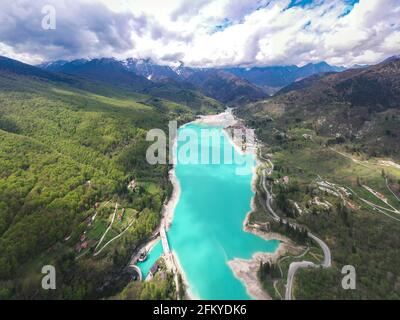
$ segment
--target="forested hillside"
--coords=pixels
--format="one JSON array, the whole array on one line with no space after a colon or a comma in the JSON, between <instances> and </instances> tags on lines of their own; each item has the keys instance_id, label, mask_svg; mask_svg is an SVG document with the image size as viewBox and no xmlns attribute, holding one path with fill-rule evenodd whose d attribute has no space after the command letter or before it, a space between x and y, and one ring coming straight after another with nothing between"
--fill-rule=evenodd
<instances>
[{"instance_id":1,"label":"forested hillside","mask_svg":"<svg viewBox=\"0 0 400 320\"><path fill-rule=\"evenodd\" d=\"M171 190L168 178L168 166L150 166L145 159L148 144L145 140L147 130L154 128L167 129L168 120L186 121L194 118L196 112L216 112L220 106L199 106L194 112L188 107L164 100L74 79L59 77L35 68L29 69L25 64L0 67L0 289L0 298L43 298L44 290L40 290L42 265L54 265L57 270L57 290L47 292L48 298L97 298L110 296L127 283L120 273L136 246L151 235L160 221L161 207ZM128 189L128 183L135 180L135 188ZM113 212L117 218L111 224ZM110 231L105 233L108 225L112 225ZM121 238L113 240L121 232Z\"/></svg>"},{"instance_id":2,"label":"forested hillside","mask_svg":"<svg viewBox=\"0 0 400 320\"><path fill-rule=\"evenodd\" d=\"M71 75L120 89L138 92L160 98L169 100L189 107L200 112L204 112L203 107L208 108L221 108L220 103L208 97L213 95L206 96L192 84L179 81L174 78L156 77L152 78L152 75L147 75L147 79L142 73L135 74L136 68L132 69L129 60L124 63L113 58L100 58L102 59L84 60L77 60L70 62L61 62L41 65L45 70L54 71L55 75L62 76ZM165 70L160 66L155 70L159 70ZM174 71L170 70L171 74ZM148 79L156 80L152 81Z\"/></svg>"},{"instance_id":3,"label":"forested hillside","mask_svg":"<svg viewBox=\"0 0 400 320\"><path fill-rule=\"evenodd\" d=\"M322 239L330 249L332 260L332 267L325 269L302 269L296 274L293 297L297 299L400 299L400 258L398 254L400 243L400 167L398 163L400 146L398 141L400 112L399 69L400 59L394 58L372 67L306 79L297 85L292 85L280 95L274 98L249 105L236 111L246 120L248 125L256 129L257 136L265 144L262 153L275 165L265 182L274 195L273 207L280 216L302 226ZM321 264L323 253L315 241L309 241L304 248L303 255L281 259L279 264L286 276L291 262L303 260ZM257 210L252 216L253 221L270 224L272 230L279 230L268 215L263 205L267 196L260 186L257 193ZM344 266L353 266L356 272L356 290L343 290L342 283ZM279 275L268 282L266 286L277 299L276 288L284 297L286 278ZM293 238L289 230L284 230L286 235Z\"/></svg>"},{"instance_id":4,"label":"forested hillside","mask_svg":"<svg viewBox=\"0 0 400 320\"><path fill-rule=\"evenodd\" d=\"M364 68L352 69L339 73L313 76L293 84L281 90L277 97L257 102L244 108L241 113L243 116L252 115L259 121L274 120L277 127L284 127L290 124L301 123L319 134L333 137L340 136L347 141L352 143L356 149L373 156L390 156L399 159L400 111L400 57L392 57L379 64Z\"/></svg>"}]
</instances>

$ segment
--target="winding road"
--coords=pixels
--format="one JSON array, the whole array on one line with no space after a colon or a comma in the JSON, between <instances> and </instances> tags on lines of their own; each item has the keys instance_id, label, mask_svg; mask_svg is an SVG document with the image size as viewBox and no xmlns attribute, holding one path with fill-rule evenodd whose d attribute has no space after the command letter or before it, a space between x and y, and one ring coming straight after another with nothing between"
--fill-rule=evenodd
<instances>
[{"instance_id":1,"label":"winding road","mask_svg":"<svg viewBox=\"0 0 400 320\"><path fill-rule=\"evenodd\" d=\"M324 261L320 264L316 264L310 261L292 262L289 267L285 295L285 300L291 300L292 296L292 289L295 275L298 270L302 268L330 268L332 263L331 258L331 253L329 248L324 241L316 236L310 232L308 232L308 236L313 240L320 246L323 251L324 255ZM260 157L269 163L271 167L262 171L262 186L266 195L266 202L265 200L266 207L271 216L275 221L279 221L281 219L272 208L272 197L266 185L266 174L271 175L274 167L272 161L263 157L260 154ZM298 226L284 219L281 220L285 223L289 223L290 226L296 228Z\"/></svg>"}]
</instances>

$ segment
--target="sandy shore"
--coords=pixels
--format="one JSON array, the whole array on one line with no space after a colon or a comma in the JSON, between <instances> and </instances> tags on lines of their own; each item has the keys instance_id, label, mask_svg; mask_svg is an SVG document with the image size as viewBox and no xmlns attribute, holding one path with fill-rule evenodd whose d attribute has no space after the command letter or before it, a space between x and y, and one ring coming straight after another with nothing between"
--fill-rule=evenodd
<instances>
[{"instance_id":1,"label":"sandy shore","mask_svg":"<svg viewBox=\"0 0 400 320\"><path fill-rule=\"evenodd\" d=\"M271 298L263 289L261 284L258 280L257 273L259 267L259 263L255 263L258 259L257 255L254 255L252 260L235 259L228 262L229 267L232 269L235 276L237 278L245 284L247 293L248 295L257 300L271 300ZM261 261L265 261L262 258Z\"/></svg>"},{"instance_id":2,"label":"sandy shore","mask_svg":"<svg viewBox=\"0 0 400 320\"><path fill-rule=\"evenodd\" d=\"M166 230L168 230L172 224L174 214L176 206L179 200L181 191L179 180L177 178L175 172L175 167L169 171L169 178L173 187L173 191L171 196L168 202L164 205L163 210L162 219L162 223L164 223Z\"/></svg>"},{"instance_id":3,"label":"sandy shore","mask_svg":"<svg viewBox=\"0 0 400 320\"><path fill-rule=\"evenodd\" d=\"M237 121L233 115L232 110L228 108L225 112L215 115L210 115L200 116L198 120L192 121L195 123L204 124L212 126L219 126L226 127L231 126L237 123Z\"/></svg>"},{"instance_id":4,"label":"sandy shore","mask_svg":"<svg viewBox=\"0 0 400 320\"><path fill-rule=\"evenodd\" d=\"M174 262L176 268L179 274L181 275L184 286L185 284L186 292L186 298L190 300L199 300L199 298L191 291L187 277L180 263L178 256L175 251L172 251L172 255Z\"/></svg>"},{"instance_id":5,"label":"sandy shore","mask_svg":"<svg viewBox=\"0 0 400 320\"><path fill-rule=\"evenodd\" d=\"M256 252L250 260L236 258L228 262L228 264L237 278L244 283L248 294L253 298L257 300L272 300L271 296L263 289L257 275L258 270L261 262L265 262L269 261L273 263L277 262L282 257L288 254L288 253L297 254L301 252L301 248L296 246L291 240L281 234L261 231L254 227L250 227L248 223L250 215L252 211L250 211L246 216L243 225L243 231L254 234L267 241L272 240L279 240L280 242L279 246L273 253L261 252ZM252 208L254 211L254 198L253 196L252 204ZM255 183L253 183L253 187L255 187Z\"/></svg>"},{"instance_id":6,"label":"sandy shore","mask_svg":"<svg viewBox=\"0 0 400 320\"><path fill-rule=\"evenodd\" d=\"M257 273L261 262L266 262L268 261L275 262L281 257L285 255L289 252L291 252L291 248L285 243L281 243L278 248L274 253L268 253L258 252L254 254L250 260L236 258L228 262L228 264L237 278L244 283L247 293L253 298L257 300L271 300L271 296L264 290L260 281L259 281Z\"/></svg>"},{"instance_id":7,"label":"sandy shore","mask_svg":"<svg viewBox=\"0 0 400 320\"><path fill-rule=\"evenodd\" d=\"M180 184L175 172L175 168L177 161L176 157L178 156L176 152L177 148L177 137L175 137L173 144L173 167L169 172L169 179L173 187L172 195L168 201L164 206L162 212L162 224L164 224L167 232L170 227L172 223L175 209L179 199L181 191Z\"/></svg>"},{"instance_id":8,"label":"sandy shore","mask_svg":"<svg viewBox=\"0 0 400 320\"><path fill-rule=\"evenodd\" d=\"M270 240L279 240L280 243L277 249L274 253L259 252L255 253L250 260L236 258L228 262L228 264L237 278L243 282L249 295L253 298L259 300L272 300L269 294L265 292L258 278L257 273L261 262L265 262L269 261L275 263L282 257L289 253L294 254L298 254L302 251L301 247L297 246L289 239L280 234L274 233L269 233L249 227L247 223L249 214L247 214L244 226L244 231L252 233L262 238L267 241Z\"/></svg>"}]
</instances>

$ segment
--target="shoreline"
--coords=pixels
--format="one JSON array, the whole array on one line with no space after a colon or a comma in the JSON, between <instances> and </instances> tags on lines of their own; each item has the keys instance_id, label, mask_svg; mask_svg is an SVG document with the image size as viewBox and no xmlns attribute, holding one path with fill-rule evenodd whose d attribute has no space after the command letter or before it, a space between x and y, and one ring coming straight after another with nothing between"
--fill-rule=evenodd
<instances>
[{"instance_id":1,"label":"shoreline","mask_svg":"<svg viewBox=\"0 0 400 320\"><path fill-rule=\"evenodd\" d=\"M178 272L181 276L183 284L185 287L185 292L187 300L201 300L191 291L187 277L182 267L178 256L175 250L171 251L172 259L174 260L174 264Z\"/></svg>"},{"instance_id":2,"label":"shoreline","mask_svg":"<svg viewBox=\"0 0 400 320\"><path fill-rule=\"evenodd\" d=\"M252 298L258 300L272 300L271 296L263 289L257 274L260 262L272 261L275 262L281 257L290 252L297 252L297 249L291 240L279 234L262 232L248 226L248 222L250 214L255 211L255 199L257 190L256 185L258 177L258 169L261 164L257 154L257 149L256 145L251 146L243 150L240 144L229 133L226 128L235 125L240 122L232 113L230 108L223 113L218 115L205 116L193 122L203 124L210 125L223 126L222 130L224 135L234 148L236 152L241 155L250 154L254 156L255 165L252 169L251 189L254 193L250 203L250 209L246 214L243 224L243 231L253 234L267 241L272 240L279 240L280 242L277 248L274 252L255 252L249 260L239 258L235 258L227 262L235 277L244 284L247 294Z\"/></svg>"},{"instance_id":3,"label":"shoreline","mask_svg":"<svg viewBox=\"0 0 400 320\"><path fill-rule=\"evenodd\" d=\"M221 126L225 127L229 126L234 125L237 121L232 113L232 109L231 108L227 108L224 112L214 115L207 115L201 116L197 119L188 123L196 123L208 125L213 126Z\"/></svg>"},{"instance_id":4,"label":"shoreline","mask_svg":"<svg viewBox=\"0 0 400 320\"><path fill-rule=\"evenodd\" d=\"M206 115L185 124L180 127L181 128L191 123L195 123L205 125L223 127L222 131L224 135L231 144L237 153L241 154L252 153L255 158L255 165L253 168L251 186L251 188L255 194L255 184L257 179L256 174L256 169L259 164L256 154L256 149L243 151L240 146L229 134L226 129L227 127L235 125L239 122L232 113L232 109L229 108L222 113L215 115ZM179 200L181 190L180 185L175 172L176 160L175 163L169 173L171 182L174 189L172 196L165 206L165 215L163 219L165 220L167 229L171 226L174 214L175 208ZM190 300L199 300L199 298L192 292L186 275L180 263L178 253L174 250L172 250L172 257L177 271L181 274L183 283L185 285L186 297ZM177 136L174 142L174 157L176 157L177 140ZM254 196L253 196L250 204L252 209L250 211L246 216L245 223L247 220L247 216L253 209ZM234 269L233 272L235 274Z\"/></svg>"},{"instance_id":5,"label":"shoreline","mask_svg":"<svg viewBox=\"0 0 400 320\"><path fill-rule=\"evenodd\" d=\"M171 196L167 202L163 205L162 213L161 226L164 224L167 235L168 235L168 231L172 225L176 207L178 203L180 198L181 190L180 183L176 175L177 152L177 148L178 136L176 136L173 143L173 155L174 159L172 168L169 172L169 179L171 183L173 188ZM179 258L175 250L172 249L170 253L171 261L177 273L181 275L182 282L185 287L185 297L191 300L197 300L196 296L191 292L188 280L186 275L180 263ZM164 252L162 256L165 261L166 258ZM183 127L191 122L185 124L178 128L178 129Z\"/></svg>"},{"instance_id":6,"label":"shoreline","mask_svg":"<svg viewBox=\"0 0 400 320\"><path fill-rule=\"evenodd\" d=\"M301 251L301 247L294 244L292 240L282 235L277 233L261 231L254 227L250 227L248 224L249 217L252 211L246 215L243 225L243 231L253 234L267 241L274 240L279 240L280 242L277 248L274 252L255 252L250 259L235 258L227 262L229 267L231 268L236 278L243 283L249 296L257 300L273 300L269 293L264 290L261 283L258 278L258 271L260 263L270 261L271 263L275 263L282 257L288 254L288 253L297 254Z\"/></svg>"},{"instance_id":7,"label":"shoreline","mask_svg":"<svg viewBox=\"0 0 400 320\"><path fill-rule=\"evenodd\" d=\"M273 253L263 252L255 252L249 260L240 258L235 258L227 262L228 266L232 269L232 271L237 279L241 281L244 285L246 289L247 294L252 298L256 300L273 300L269 293L264 290L261 283L258 278L258 270L261 262L265 263L266 261L276 262L281 257L285 255L291 251L291 248L285 243L281 242L278 247Z\"/></svg>"},{"instance_id":8,"label":"shoreline","mask_svg":"<svg viewBox=\"0 0 400 320\"><path fill-rule=\"evenodd\" d=\"M240 258L235 258L227 262L228 266L230 267L236 278L243 283L249 296L257 300L272 300L271 296L263 289L257 274L260 262L264 262L268 261L275 262L281 257L289 253L295 253L299 250L290 239L280 234L269 232L264 232L249 226L249 222L250 214L256 210L255 202L256 198L258 174L258 169L261 164L257 154L257 147L248 148L244 152L234 139L230 135L224 128L224 132L230 142L240 154L252 153L255 158L255 165L253 168L251 184L251 189L254 194L251 200L250 205L251 209L247 213L243 223L243 232L251 233L265 240L265 241L276 240L281 241L274 252L255 252L249 260Z\"/></svg>"},{"instance_id":9,"label":"shoreline","mask_svg":"<svg viewBox=\"0 0 400 320\"><path fill-rule=\"evenodd\" d=\"M177 141L178 137L175 137L173 144L173 150L174 162L173 166L169 172L169 179L173 187L172 195L171 196L166 204L164 204L162 211L162 217L161 221L165 224L166 230L167 232L172 224L175 209L180 197L181 191L180 183L177 177L175 172L176 168L177 156ZM227 110L222 113L214 115L207 115L201 116L197 119L184 124L178 128L178 130L183 127L191 123L195 123L219 126L220 125L225 127L233 124L237 122L229 107ZM240 149L237 144L232 141L233 147ZM228 138L230 138L228 134Z\"/></svg>"},{"instance_id":10,"label":"shoreline","mask_svg":"<svg viewBox=\"0 0 400 320\"><path fill-rule=\"evenodd\" d=\"M181 189L179 181L176 175L176 160L177 138L175 136L173 150L174 154L174 163L173 167L169 172L169 178L173 187L173 192L168 202L164 205L162 222L164 222L166 227L167 232L172 224L176 206L177 206L181 193ZM237 121L232 114L229 108L222 113L214 115L204 115L197 119L184 124L180 128L192 123L195 123L213 126L221 126L225 127L236 123ZM201 300L198 296L192 292L188 279L180 262L179 257L176 251L172 249L171 254L175 267L181 276L183 284L185 287L185 292L187 300ZM239 149L237 145L233 143L234 147ZM223 132L225 133L224 128ZM228 139L229 135L227 135Z\"/></svg>"},{"instance_id":11,"label":"shoreline","mask_svg":"<svg viewBox=\"0 0 400 320\"><path fill-rule=\"evenodd\" d=\"M161 224L164 224L167 232L170 228L173 220L175 209L178 203L180 197L181 191L179 180L177 179L175 171L175 164L172 169L169 172L169 179L173 187L173 190L171 196L168 201L164 206L162 211L163 211L161 222Z\"/></svg>"},{"instance_id":12,"label":"shoreline","mask_svg":"<svg viewBox=\"0 0 400 320\"><path fill-rule=\"evenodd\" d=\"M255 210L256 185L258 177L257 172L260 162L257 156L257 148L253 147L243 150L237 141L231 137L226 128L236 124L240 121L232 114L232 109L229 108L222 113L215 115L206 115L180 126L180 128L192 123L223 127L222 130L224 135L238 153L242 155L246 154L250 154L254 155L255 164L252 170L251 189L254 193L250 203L251 210L247 212L243 224L243 231L251 233L266 240L280 240L278 248L273 253L261 252L255 252L250 260L235 258L227 262L235 277L245 285L248 295L254 299L269 300L272 298L262 288L258 278L257 273L260 261L266 262L270 258L276 260L291 249L288 243L290 240L278 234L267 234L263 232L257 231L247 225L250 214ZM173 189L171 196L164 205L162 211L161 226L164 225L167 232L172 225L175 211L177 205L181 194L181 188L180 183L176 175L176 153L178 137L175 137L173 144L174 159L174 163L169 172L169 179L172 185ZM192 291L187 277L179 260L179 256L175 250L171 250L172 262L176 270L181 276L185 290L186 298L190 300L200 300ZM158 237L149 241L143 246L151 250L160 239L159 235Z\"/></svg>"}]
</instances>

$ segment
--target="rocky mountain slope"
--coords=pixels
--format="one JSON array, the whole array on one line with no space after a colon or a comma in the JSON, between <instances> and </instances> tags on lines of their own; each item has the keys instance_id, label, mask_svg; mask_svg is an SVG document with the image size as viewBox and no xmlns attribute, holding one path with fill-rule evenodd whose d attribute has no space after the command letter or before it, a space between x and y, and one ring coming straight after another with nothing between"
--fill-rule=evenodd
<instances>
[{"instance_id":1,"label":"rocky mountain slope","mask_svg":"<svg viewBox=\"0 0 400 320\"><path fill-rule=\"evenodd\" d=\"M399 146L398 139L400 132L400 57L393 57L376 65L364 68L352 69L339 73L314 76L293 84L282 90L276 97L251 104L239 112L244 115L249 115L260 121L264 119L274 119L278 126L291 123L303 123L313 129L319 134L337 136L341 135L347 139L357 141L364 150L371 154L379 154L383 155L398 154Z\"/></svg>"},{"instance_id":2,"label":"rocky mountain slope","mask_svg":"<svg viewBox=\"0 0 400 320\"><path fill-rule=\"evenodd\" d=\"M246 80L241 79L229 73L215 69L195 69L182 67L174 69L168 66L162 66L154 64L147 60L141 60L129 59L121 61L111 58L101 58L103 59L81 60L77 60L69 62L57 61L53 63L42 64L40 67L50 71L78 76L94 81L98 81L116 86L129 88L137 92L141 92L172 100L179 103L190 103L196 98L193 93L197 91L203 94L226 104L236 105L240 102L245 102L254 101L261 98L265 98L266 94L259 88Z\"/></svg>"},{"instance_id":3,"label":"rocky mountain slope","mask_svg":"<svg viewBox=\"0 0 400 320\"><path fill-rule=\"evenodd\" d=\"M231 68L226 70L261 87L269 94L274 94L280 89L290 84L312 75L330 72L341 72L345 68L332 66L324 62L313 64L312 63L299 67L294 65L290 66L255 67L253 68Z\"/></svg>"},{"instance_id":4,"label":"rocky mountain slope","mask_svg":"<svg viewBox=\"0 0 400 320\"><path fill-rule=\"evenodd\" d=\"M181 63L175 67L164 65L159 65L148 59L132 59L120 60L104 58L88 60L82 59L71 61L57 61L40 65L41 68L51 71L77 75L96 80L130 85L136 90L141 90L144 86L147 90L156 84L158 89L167 83L171 87L192 90L197 90L223 103L236 106L249 102L265 98L269 95L275 93L281 88L311 75L327 72L338 72L344 69L331 66L324 62L316 64L309 64L302 67L292 66L286 66L255 68L194 68L186 67ZM107 71L110 76L105 78L103 71Z\"/></svg>"}]
</instances>

